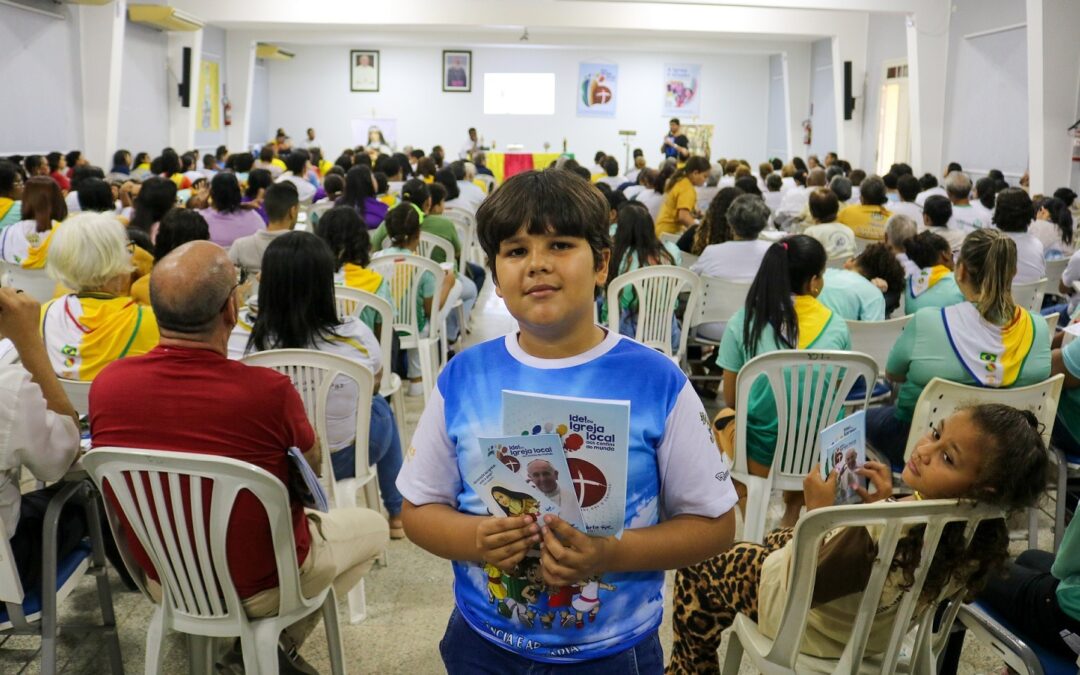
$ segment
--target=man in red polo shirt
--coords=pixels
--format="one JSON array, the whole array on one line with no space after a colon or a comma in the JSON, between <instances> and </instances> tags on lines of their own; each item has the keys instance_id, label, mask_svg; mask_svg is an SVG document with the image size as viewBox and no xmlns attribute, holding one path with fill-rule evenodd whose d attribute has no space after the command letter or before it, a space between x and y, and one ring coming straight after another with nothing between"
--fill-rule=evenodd
<instances>
[{"instance_id":1,"label":"man in red polo shirt","mask_svg":"<svg viewBox=\"0 0 1080 675\"><path fill-rule=\"evenodd\" d=\"M160 328L160 345L146 355L118 360L106 367L96 378L90 392L90 418L93 445L143 448L212 454L243 460L265 469L288 485L288 447L300 447L313 467L321 467L320 451L300 398L289 379L275 371L227 360L227 342L237 319L236 270L223 249L208 241L195 241L178 248L156 264L150 286L152 306ZM290 503L302 591L310 597L333 583L337 593L344 594L358 582L388 543L388 521L370 509L337 509L330 513L306 512L297 499ZM249 617L268 616L278 609L278 582L270 529L263 508L251 493L241 493L229 521L227 550L231 574ZM289 628L284 650L296 672L310 672L295 652L319 619L319 612ZM149 560L135 538L128 537L129 544L148 577L156 578Z\"/></svg>"}]
</instances>

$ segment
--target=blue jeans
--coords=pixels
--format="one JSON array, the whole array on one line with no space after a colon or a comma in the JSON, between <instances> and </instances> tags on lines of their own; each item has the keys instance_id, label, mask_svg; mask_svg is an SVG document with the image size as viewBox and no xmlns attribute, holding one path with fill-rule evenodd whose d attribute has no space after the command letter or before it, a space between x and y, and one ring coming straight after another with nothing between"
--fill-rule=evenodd
<instances>
[{"instance_id":1,"label":"blue jeans","mask_svg":"<svg viewBox=\"0 0 1080 675\"><path fill-rule=\"evenodd\" d=\"M888 458L894 470L902 470L904 465L904 454L910 430L910 422L896 419L895 415L896 407L891 405L866 409L866 431L868 444L874 448L880 454Z\"/></svg>"},{"instance_id":2,"label":"blue jeans","mask_svg":"<svg viewBox=\"0 0 1080 675\"><path fill-rule=\"evenodd\" d=\"M1059 416L1055 421L1052 431L1052 444L1060 449L1072 460L1080 456L1080 442L1073 438L1070 432L1061 420L1059 411Z\"/></svg>"},{"instance_id":3,"label":"blue jeans","mask_svg":"<svg viewBox=\"0 0 1080 675\"><path fill-rule=\"evenodd\" d=\"M631 648L610 656L574 664L555 664L531 660L498 646L479 635L467 622L456 607L450 617L446 631L439 647L443 661L449 675L496 675L517 674L540 675L556 674L591 675L661 675L663 671L663 655L659 637L656 631L642 639Z\"/></svg>"},{"instance_id":4,"label":"blue jeans","mask_svg":"<svg viewBox=\"0 0 1080 675\"><path fill-rule=\"evenodd\" d=\"M403 463L403 455L397 426L389 404L385 398L376 394L373 398L369 434L369 464L376 465L379 487L384 506L392 517L401 513L403 499L395 484L399 472ZM335 478L339 480L355 477L355 443L331 453L331 463Z\"/></svg>"}]
</instances>

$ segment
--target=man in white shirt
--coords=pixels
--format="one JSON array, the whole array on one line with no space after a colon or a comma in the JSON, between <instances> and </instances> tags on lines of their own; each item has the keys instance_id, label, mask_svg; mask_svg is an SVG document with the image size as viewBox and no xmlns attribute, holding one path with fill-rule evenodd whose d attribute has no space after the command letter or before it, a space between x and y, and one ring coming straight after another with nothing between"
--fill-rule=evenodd
<instances>
[{"instance_id":1,"label":"man in white shirt","mask_svg":"<svg viewBox=\"0 0 1080 675\"><path fill-rule=\"evenodd\" d=\"M948 194L944 187L939 186L936 177L929 173L920 178L920 184L923 189L916 198L916 202L921 208L928 197L936 195L947 197ZM962 171L961 165L952 161L946 168L944 175L945 179L954 171Z\"/></svg>"},{"instance_id":2,"label":"man in white shirt","mask_svg":"<svg viewBox=\"0 0 1080 675\"><path fill-rule=\"evenodd\" d=\"M809 195L814 188L826 186L826 174L823 168L818 167L810 171L806 178L805 186L792 188L785 193L778 210L780 212L795 215L799 214L806 208Z\"/></svg>"},{"instance_id":3,"label":"man in white shirt","mask_svg":"<svg viewBox=\"0 0 1080 675\"><path fill-rule=\"evenodd\" d=\"M616 190L620 186L628 180L619 174L619 167L618 162L613 156L606 156L603 161L603 168L606 175L597 181L599 183L606 183L612 190Z\"/></svg>"},{"instance_id":4,"label":"man in white shirt","mask_svg":"<svg viewBox=\"0 0 1080 675\"><path fill-rule=\"evenodd\" d=\"M305 149L309 149L313 147L318 147L318 144L315 139L315 130L312 128L307 128L306 133L306 138L301 142L300 146Z\"/></svg>"},{"instance_id":5,"label":"man in white shirt","mask_svg":"<svg viewBox=\"0 0 1080 675\"><path fill-rule=\"evenodd\" d=\"M269 219L267 229L257 231L253 234L235 239L229 250L229 257L233 264L247 272L249 278L260 272L262 259L266 249L275 238L294 229L299 214L299 202L294 183L283 180L270 186L265 193L263 204Z\"/></svg>"},{"instance_id":6,"label":"man in white shirt","mask_svg":"<svg viewBox=\"0 0 1080 675\"><path fill-rule=\"evenodd\" d=\"M66 473L77 456L80 442L78 416L55 375L39 332L40 306L32 297L10 287L0 288L0 332L7 337L7 347L17 350L21 364L0 366L0 436L5 440L0 445L0 514L22 584L27 590L40 587L45 514L49 501L62 485L58 484L23 495L20 491L21 473L23 465L39 481L57 481ZM87 534L87 524L74 505L64 508L58 523L57 541L59 561L71 552Z\"/></svg>"},{"instance_id":7,"label":"man in white shirt","mask_svg":"<svg viewBox=\"0 0 1080 675\"><path fill-rule=\"evenodd\" d=\"M756 275L762 259L772 242L757 239L765 227L770 214L763 201L755 195L741 195L733 201L726 214L728 223L732 230L734 239L725 243L708 245L690 269L699 275L739 282L751 282ZM701 324L698 331L702 336L714 340L722 340L724 322Z\"/></svg>"},{"instance_id":8,"label":"man in white shirt","mask_svg":"<svg viewBox=\"0 0 1080 675\"><path fill-rule=\"evenodd\" d=\"M294 149L287 157L286 162L287 172L277 179L277 182L288 182L295 185L300 202L310 204L318 189L306 179L310 166L310 154L304 149Z\"/></svg>"},{"instance_id":9,"label":"man in white shirt","mask_svg":"<svg viewBox=\"0 0 1080 675\"><path fill-rule=\"evenodd\" d=\"M952 204L953 214L949 224L950 229L970 230L979 229L990 225L989 221L984 221L981 212L975 209L970 202L970 197L972 186L972 182L968 176L960 171L954 171L945 178L945 187L948 198Z\"/></svg>"},{"instance_id":10,"label":"man in white shirt","mask_svg":"<svg viewBox=\"0 0 1080 675\"><path fill-rule=\"evenodd\" d=\"M901 214L910 218L916 223L920 223L922 219L922 207L914 202L919 193L919 183L917 178L910 174L905 174L897 177L897 188L898 200L890 203L887 208L894 214Z\"/></svg>"},{"instance_id":11,"label":"man in white shirt","mask_svg":"<svg viewBox=\"0 0 1080 675\"><path fill-rule=\"evenodd\" d=\"M458 186L460 193L457 201L463 203L467 209L475 213L485 198L483 190L472 182L476 175L475 165L461 160L457 160L451 163L451 168Z\"/></svg>"},{"instance_id":12,"label":"man in white shirt","mask_svg":"<svg viewBox=\"0 0 1080 675\"><path fill-rule=\"evenodd\" d=\"M464 142L459 151L459 159L465 160L470 159L481 149L476 128L468 128L468 139Z\"/></svg>"},{"instance_id":13,"label":"man in white shirt","mask_svg":"<svg viewBox=\"0 0 1080 675\"><path fill-rule=\"evenodd\" d=\"M779 208L783 197L782 188L782 178L779 173L774 172L768 175L765 180L767 190L763 192L762 197L769 209L775 213Z\"/></svg>"}]
</instances>

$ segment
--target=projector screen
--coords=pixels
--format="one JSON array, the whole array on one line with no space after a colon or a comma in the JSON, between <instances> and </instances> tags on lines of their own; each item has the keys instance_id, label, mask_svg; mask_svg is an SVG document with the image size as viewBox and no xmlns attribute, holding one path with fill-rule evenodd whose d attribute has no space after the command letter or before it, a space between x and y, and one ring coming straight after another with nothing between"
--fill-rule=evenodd
<instances>
[{"instance_id":1,"label":"projector screen","mask_svg":"<svg viewBox=\"0 0 1080 675\"><path fill-rule=\"evenodd\" d=\"M553 73L484 73L484 115L554 115L555 77Z\"/></svg>"}]
</instances>

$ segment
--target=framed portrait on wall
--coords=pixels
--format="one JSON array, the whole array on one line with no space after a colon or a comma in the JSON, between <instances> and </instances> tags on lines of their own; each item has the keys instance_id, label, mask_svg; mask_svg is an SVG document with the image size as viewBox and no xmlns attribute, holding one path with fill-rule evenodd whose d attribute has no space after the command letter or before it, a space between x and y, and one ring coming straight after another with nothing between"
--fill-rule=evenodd
<instances>
[{"instance_id":1,"label":"framed portrait on wall","mask_svg":"<svg viewBox=\"0 0 1080 675\"><path fill-rule=\"evenodd\" d=\"M379 92L379 73L380 61L379 50L351 50L350 58L351 92Z\"/></svg>"},{"instance_id":2,"label":"framed portrait on wall","mask_svg":"<svg viewBox=\"0 0 1080 675\"><path fill-rule=\"evenodd\" d=\"M471 51L465 51L443 50L443 56L442 91L447 92L471 92Z\"/></svg>"}]
</instances>

